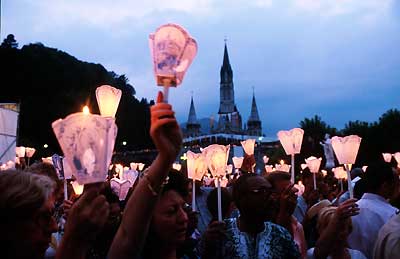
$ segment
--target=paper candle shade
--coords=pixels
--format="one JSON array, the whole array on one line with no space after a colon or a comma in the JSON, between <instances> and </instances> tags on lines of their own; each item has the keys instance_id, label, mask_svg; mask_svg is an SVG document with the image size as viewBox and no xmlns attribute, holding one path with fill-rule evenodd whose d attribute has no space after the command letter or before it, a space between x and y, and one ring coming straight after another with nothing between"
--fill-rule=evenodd
<instances>
[{"instance_id":1,"label":"paper candle shade","mask_svg":"<svg viewBox=\"0 0 400 259\"><path fill-rule=\"evenodd\" d=\"M188 33L184 28L176 24L169 23L161 26L153 33L149 37L149 43L153 64L153 68L156 78L158 86L176 86L182 83L185 73L192 62L197 52L197 43Z\"/></svg>"},{"instance_id":2,"label":"paper candle shade","mask_svg":"<svg viewBox=\"0 0 400 259\"><path fill-rule=\"evenodd\" d=\"M228 165L227 165L226 169L226 173L229 174L233 173L232 172L233 166L234 165L230 164Z\"/></svg>"},{"instance_id":3,"label":"paper candle shade","mask_svg":"<svg viewBox=\"0 0 400 259\"><path fill-rule=\"evenodd\" d=\"M274 169L272 165L265 165L265 171L268 173L270 173L274 171Z\"/></svg>"},{"instance_id":4,"label":"paper candle shade","mask_svg":"<svg viewBox=\"0 0 400 259\"><path fill-rule=\"evenodd\" d=\"M43 157L42 160L43 163L48 163L53 165L52 157Z\"/></svg>"},{"instance_id":5,"label":"paper candle shade","mask_svg":"<svg viewBox=\"0 0 400 259\"><path fill-rule=\"evenodd\" d=\"M321 172L324 177L328 175L326 174L329 173L325 170L321 170Z\"/></svg>"},{"instance_id":6,"label":"paper candle shade","mask_svg":"<svg viewBox=\"0 0 400 259\"><path fill-rule=\"evenodd\" d=\"M301 168L303 171L306 167L307 169L307 164L301 164Z\"/></svg>"},{"instance_id":7,"label":"paper candle shade","mask_svg":"<svg viewBox=\"0 0 400 259\"><path fill-rule=\"evenodd\" d=\"M395 152L397 153L393 154L393 156L395 159L397 163L397 167L399 167L400 169L400 152Z\"/></svg>"},{"instance_id":8,"label":"paper candle shade","mask_svg":"<svg viewBox=\"0 0 400 259\"><path fill-rule=\"evenodd\" d=\"M137 179L139 174L137 171L133 170L129 170L125 171L125 169L122 177L122 180L127 180L130 182L130 186L131 188Z\"/></svg>"},{"instance_id":9,"label":"paper candle shade","mask_svg":"<svg viewBox=\"0 0 400 259\"><path fill-rule=\"evenodd\" d=\"M278 171L289 172L291 167L290 165L284 164L275 164L275 168L277 172Z\"/></svg>"},{"instance_id":10,"label":"paper candle shade","mask_svg":"<svg viewBox=\"0 0 400 259\"><path fill-rule=\"evenodd\" d=\"M138 163L138 167L139 171L142 171L144 168L145 164L143 163Z\"/></svg>"},{"instance_id":11,"label":"paper candle shade","mask_svg":"<svg viewBox=\"0 0 400 259\"><path fill-rule=\"evenodd\" d=\"M118 89L108 85L102 85L96 89L96 97L100 112L101 116L110 117L115 117L116 111L117 111L120 100L121 99L122 91Z\"/></svg>"},{"instance_id":12,"label":"paper candle shade","mask_svg":"<svg viewBox=\"0 0 400 259\"><path fill-rule=\"evenodd\" d=\"M214 177L220 177L225 175L225 173L228 157L230 146L226 146L215 144L213 144L203 149L203 155L204 153L206 159L207 165L213 176Z\"/></svg>"},{"instance_id":13,"label":"paper candle shade","mask_svg":"<svg viewBox=\"0 0 400 259\"><path fill-rule=\"evenodd\" d=\"M181 169L181 164L177 163L173 163L172 167L174 167L172 168L178 171L182 170Z\"/></svg>"},{"instance_id":14,"label":"paper candle shade","mask_svg":"<svg viewBox=\"0 0 400 259\"><path fill-rule=\"evenodd\" d=\"M366 171L368 167L369 166L363 166L362 168L363 172L367 172Z\"/></svg>"},{"instance_id":15,"label":"paper candle shade","mask_svg":"<svg viewBox=\"0 0 400 259\"><path fill-rule=\"evenodd\" d=\"M264 164L267 164L269 160L269 157L267 156L263 156L263 160Z\"/></svg>"},{"instance_id":16,"label":"paper candle shade","mask_svg":"<svg viewBox=\"0 0 400 259\"><path fill-rule=\"evenodd\" d=\"M106 179L117 132L117 126L115 125L114 118L108 117L102 117L98 115L90 114L76 113L68 116L64 119L53 122L52 126L55 134L65 156L64 159L71 169L79 184L84 184L98 182L102 182Z\"/></svg>"},{"instance_id":17,"label":"paper candle shade","mask_svg":"<svg viewBox=\"0 0 400 259\"><path fill-rule=\"evenodd\" d=\"M25 157L25 147L21 146L15 148L17 157Z\"/></svg>"},{"instance_id":18,"label":"paper candle shade","mask_svg":"<svg viewBox=\"0 0 400 259\"><path fill-rule=\"evenodd\" d=\"M120 180L121 179L122 179L123 174L124 170L123 166L120 164L116 164L115 167L115 171L118 175Z\"/></svg>"},{"instance_id":19,"label":"paper candle shade","mask_svg":"<svg viewBox=\"0 0 400 259\"><path fill-rule=\"evenodd\" d=\"M35 149L35 148L26 147L25 149L25 153L28 158L31 158L34 154L36 150Z\"/></svg>"},{"instance_id":20,"label":"paper candle shade","mask_svg":"<svg viewBox=\"0 0 400 259\"><path fill-rule=\"evenodd\" d=\"M331 141L333 149L340 164L354 164L355 162L359 147L360 146L361 138L356 135L349 135L351 136L341 137L332 137Z\"/></svg>"},{"instance_id":21,"label":"paper candle shade","mask_svg":"<svg viewBox=\"0 0 400 259\"><path fill-rule=\"evenodd\" d=\"M280 141L287 155L298 154L300 153L304 132L305 131L299 128L295 128L288 131L279 131L277 134Z\"/></svg>"},{"instance_id":22,"label":"paper candle shade","mask_svg":"<svg viewBox=\"0 0 400 259\"><path fill-rule=\"evenodd\" d=\"M206 173L207 169L207 163L205 157L202 153L195 153L191 151L186 152L187 160L187 164L188 178L196 180L201 180L204 174Z\"/></svg>"},{"instance_id":23,"label":"paper candle shade","mask_svg":"<svg viewBox=\"0 0 400 259\"><path fill-rule=\"evenodd\" d=\"M296 183L294 186L297 190L298 189L297 195L300 196L304 193L305 189L305 187L302 183L302 181L299 181L297 185Z\"/></svg>"},{"instance_id":24,"label":"paper candle shade","mask_svg":"<svg viewBox=\"0 0 400 259\"><path fill-rule=\"evenodd\" d=\"M112 190L118 195L120 201L125 199L128 193L130 186L131 186L130 181L126 180L121 180L117 178L112 178L110 181L110 185Z\"/></svg>"},{"instance_id":25,"label":"paper candle shade","mask_svg":"<svg viewBox=\"0 0 400 259\"><path fill-rule=\"evenodd\" d=\"M135 163L131 162L130 165L131 170L135 170L136 171L138 166L137 163Z\"/></svg>"},{"instance_id":26,"label":"paper candle shade","mask_svg":"<svg viewBox=\"0 0 400 259\"><path fill-rule=\"evenodd\" d=\"M247 155L253 155L254 153L254 151L255 139L248 139L244 141L241 141L241 144L244 150Z\"/></svg>"},{"instance_id":27,"label":"paper candle shade","mask_svg":"<svg viewBox=\"0 0 400 259\"><path fill-rule=\"evenodd\" d=\"M84 185L80 185L77 181L72 181L71 184L73 188L74 192L76 195L80 195L82 194L84 189Z\"/></svg>"},{"instance_id":28,"label":"paper candle shade","mask_svg":"<svg viewBox=\"0 0 400 259\"><path fill-rule=\"evenodd\" d=\"M382 155L384 159L385 162L390 163L392 158L392 154L388 153L382 153Z\"/></svg>"},{"instance_id":29,"label":"paper candle shade","mask_svg":"<svg viewBox=\"0 0 400 259\"><path fill-rule=\"evenodd\" d=\"M244 158L245 157L233 157L232 159L234 166L236 169L240 169L242 165Z\"/></svg>"},{"instance_id":30,"label":"paper candle shade","mask_svg":"<svg viewBox=\"0 0 400 259\"><path fill-rule=\"evenodd\" d=\"M340 167L333 168L332 170L334 174L335 178L339 179L343 179L347 180L347 173L345 169L344 171L344 168L340 166Z\"/></svg>"},{"instance_id":31,"label":"paper candle shade","mask_svg":"<svg viewBox=\"0 0 400 259\"><path fill-rule=\"evenodd\" d=\"M309 157L310 158L305 159L305 161L311 173L318 173L319 169L322 159L323 158L317 158L313 156Z\"/></svg>"}]
</instances>

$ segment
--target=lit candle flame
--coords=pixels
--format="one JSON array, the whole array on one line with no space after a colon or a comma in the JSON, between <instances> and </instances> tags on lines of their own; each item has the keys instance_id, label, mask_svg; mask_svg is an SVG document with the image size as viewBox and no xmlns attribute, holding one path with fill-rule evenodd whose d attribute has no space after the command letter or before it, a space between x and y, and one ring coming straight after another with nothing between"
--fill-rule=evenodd
<instances>
[{"instance_id":1,"label":"lit candle flame","mask_svg":"<svg viewBox=\"0 0 400 259\"><path fill-rule=\"evenodd\" d=\"M82 112L86 115L90 114L90 111L88 106L84 106Z\"/></svg>"}]
</instances>

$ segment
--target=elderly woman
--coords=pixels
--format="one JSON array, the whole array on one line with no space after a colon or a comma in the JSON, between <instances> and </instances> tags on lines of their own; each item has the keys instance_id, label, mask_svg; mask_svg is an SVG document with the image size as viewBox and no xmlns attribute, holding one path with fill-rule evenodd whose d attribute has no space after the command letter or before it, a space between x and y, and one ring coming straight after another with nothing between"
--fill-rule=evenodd
<instances>
[{"instance_id":1,"label":"elderly woman","mask_svg":"<svg viewBox=\"0 0 400 259\"><path fill-rule=\"evenodd\" d=\"M307 258L311 259L316 258L341 259L345 258L362 259L366 259L366 257L359 251L348 248L347 239L352 230L352 225L351 216L357 215L359 213L359 209L354 199L349 199L341 204L339 207L329 206L324 208L319 211L318 215L317 228L320 235L316 243L315 248L308 249Z\"/></svg>"},{"instance_id":2,"label":"elderly woman","mask_svg":"<svg viewBox=\"0 0 400 259\"><path fill-rule=\"evenodd\" d=\"M54 199L53 195L55 184L51 179L45 176L36 175L29 173L10 170L0 173L0 242L3 247L1 253L3 258L43 258L45 252L48 247L51 240L51 234L57 230L57 224L53 217Z\"/></svg>"}]
</instances>

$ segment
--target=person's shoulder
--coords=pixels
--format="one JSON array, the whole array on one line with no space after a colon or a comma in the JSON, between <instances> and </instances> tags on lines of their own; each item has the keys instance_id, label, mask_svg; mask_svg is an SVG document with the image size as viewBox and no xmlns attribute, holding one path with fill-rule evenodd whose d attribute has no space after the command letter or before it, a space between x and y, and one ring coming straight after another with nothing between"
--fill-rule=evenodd
<instances>
[{"instance_id":1,"label":"person's shoulder","mask_svg":"<svg viewBox=\"0 0 400 259\"><path fill-rule=\"evenodd\" d=\"M358 250L350 249L348 248L349 253L351 258L356 259L367 259L367 258L362 252Z\"/></svg>"},{"instance_id":2,"label":"person's shoulder","mask_svg":"<svg viewBox=\"0 0 400 259\"><path fill-rule=\"evenodd\" d=\"M292 239L290 234L288 230L285 228L277 224L267 221L265 223L266 230L269 229L271 234L272 235L285 239Z\"/></svg>"}]
</instances>

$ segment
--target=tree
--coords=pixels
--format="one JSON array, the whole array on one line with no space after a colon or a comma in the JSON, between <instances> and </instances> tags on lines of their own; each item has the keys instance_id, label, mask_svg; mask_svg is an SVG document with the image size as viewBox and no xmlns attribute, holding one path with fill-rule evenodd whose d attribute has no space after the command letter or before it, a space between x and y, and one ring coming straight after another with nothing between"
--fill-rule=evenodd
<instances>
[{"instance_id":1,"label":"tree","mask_svg":"<svg viewBox=\"0 0 400 259\"><path fill-rule=\"evenodd\" d=\"M2 48L18 48L18 44L16 40L15 41L15 36L13 34L9 34L3 41L1 45Z\"/></svg>"}]
</instances>

